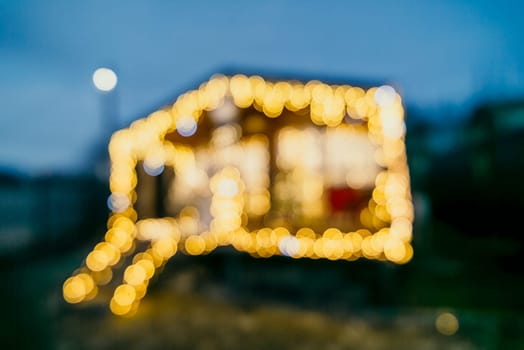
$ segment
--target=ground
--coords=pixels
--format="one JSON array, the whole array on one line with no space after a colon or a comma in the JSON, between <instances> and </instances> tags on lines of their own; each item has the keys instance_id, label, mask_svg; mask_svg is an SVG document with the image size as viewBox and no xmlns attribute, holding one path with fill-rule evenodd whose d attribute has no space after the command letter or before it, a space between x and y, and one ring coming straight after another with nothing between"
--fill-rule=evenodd
<instances>
[{"instance_id":1,"label":"ground","mask_svg":"<svg viewBox=\"0 0 524 350\"><path fill-rule=\"evenodd\" d=\"M436 332L434 324L436 315L442 310L435 308L405 307L382 305L351 306L351 303L338 303L338 299L327 300L323 303L304 303L300 297L275 298L262 293L254 293L244 285L238 290L228 279L209 278L206 269L211 269L206 262L183 257L173 261L155 281L136 315L129 319L117 317L110 313L107 304L111 288L104 289L95 301L87 305L73 306L66 304L61 297L61 284L82 258L85 248L71 253L57 254L29 262L13 261L3 267L4 288L2 288L3 312L1 327L3 348L74 349L333 349L489 349L494 347L482 345L468 334L468 323L453 336L445 336Z\"/></svg>"}]
</instances>

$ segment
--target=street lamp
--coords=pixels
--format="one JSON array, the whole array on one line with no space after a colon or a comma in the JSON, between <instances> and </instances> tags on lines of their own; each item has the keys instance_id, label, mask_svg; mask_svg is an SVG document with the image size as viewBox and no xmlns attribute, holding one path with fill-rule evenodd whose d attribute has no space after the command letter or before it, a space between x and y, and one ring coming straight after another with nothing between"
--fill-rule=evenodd
<instances>
[{"instance_id":1,"label":"street lamp","mask_svg":"<svg viewBox=\"0 0 524 350\"><path fill-rule=\"evenodd\" d=\"M102 134L108 138L115 131L118 126L118 100L116 87L118 82L118 77L114 70L106 67L100 67L93 72L92 81L96 89L101 93L100 100Z\"/></svg>"},{"instance_id":2,"label":"street lamp","mask_svg":"<svg viewBox=\"0 0 524 350\"><path fill-rule=\"evenodd\" d=\"M92 81L95 87L99 92L100 123L101 131L99 135L100 150L104 150L102 157L98 160L95 171L97 176L101 179L106 180L109 173L110 168L108 155L106 149L108 143L111 135L118 127L118 96L116 87L118 82L118 77L114 70L106 67L100 67L93 72Z\"/></svg>"},{"instance_id":3,"label":"street lamp","mask_svg":"<svg viewBox=\"0 0 524 350\"><path fill-rule=\"evenodd\" d=\"M98 68L93 74L92 80L94 84L97 89L104 92L108 92L112 90L116 87L118 80L116 73L112 70L108 68Z\"/></svg>"}]
</instances>

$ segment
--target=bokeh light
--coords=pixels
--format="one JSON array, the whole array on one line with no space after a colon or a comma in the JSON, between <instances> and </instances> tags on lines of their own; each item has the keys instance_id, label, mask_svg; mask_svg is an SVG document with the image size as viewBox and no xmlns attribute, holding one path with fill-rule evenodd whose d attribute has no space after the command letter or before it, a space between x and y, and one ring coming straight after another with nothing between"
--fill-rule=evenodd
<instances>
[{"instance_id":1,"label":"bokeh light","mask_svg":"<svg viewBox=\"0 0 524 350\"><path fill-rule=\"evenodd\" d=\"M454 335L458 331L459 327L459 323L457 317L453 314L449 312L443 312L438 315L435 321L435 327L439 333L448 336Z\"/></svg>"},{"instance_id":2,"label":"bokeh light","mask_svg":"<svg viewBox=\"0 0 524 350\"><path fill-rule=\"evenodd\" d=\"M182 116L177 120L176 125L176 129L178 133L182 136L187 137L192 136L197 130L197 124L193 117L187 116Z\"/></svg>"},{"instance_id":3,"label":"bokeh light","mask_svg":"<svg viewBox=\"0 0 524 350\"><path fill-rule=\"evenodd\" d=\"M116 73L112 70L108 68L99 68L94 71L92 79L94 84L97 89L104 92L108 92L112 90L116 87L118 80Z\"/></svg>"}]
</instances>

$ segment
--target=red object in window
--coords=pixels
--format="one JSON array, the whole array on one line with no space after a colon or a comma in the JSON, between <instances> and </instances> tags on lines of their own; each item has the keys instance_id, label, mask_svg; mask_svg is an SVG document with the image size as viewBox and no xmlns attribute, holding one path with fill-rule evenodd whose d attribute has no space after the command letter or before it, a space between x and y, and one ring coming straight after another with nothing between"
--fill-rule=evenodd
<instances>
[{"instance_id":1,"label":"red object in window","mask_svg":"<svg viewBox=\"0 0 524 350\"><path fill-rule=\"evenodd\" d=\"M361 201L362 195L360 191L355 190L348 187L343 188L332 188L328 189L329 201L331 208L332 212L341 212L357 210Z\"/></svg>"}]
</instances>

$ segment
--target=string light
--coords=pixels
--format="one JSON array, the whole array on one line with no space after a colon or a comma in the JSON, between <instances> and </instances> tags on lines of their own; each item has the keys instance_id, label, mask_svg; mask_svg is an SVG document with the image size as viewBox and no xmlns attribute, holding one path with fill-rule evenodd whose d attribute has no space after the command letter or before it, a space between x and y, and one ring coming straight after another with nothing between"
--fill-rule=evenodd
<instances>
[{"instance_id":1,"label":"string light","mask_svg":"<svg viewBox=\"0 0 524 350\"><path fill-rule=\"evenodd\" d=\"M199 87L180 96L175 103L133 123L127 128L114 133L109 145L111 163L110 194L107 203L111 213L105 238L87 256L84 268L63 283L63 296L68 303L77 303L92 299L100 286L107 284L113 277L112 269L136 248L135 241L148 242L149 246L133 256L131 265L125 268L122 284L117 287L110 302L110 310L117 315L132 316L146 293L149 281L163 264L180 251L192 255L206 254L221 246L230 245L236 249L260 257L280 255L296 258L356 260L361 257L388 261L399 264L407 263L413 257L412 238L413 206L411 198L404 139L405 135L404 114L401 98L391 86L367 89L349 86L331 86L318 81L311 81L305 84L294 82L269 82L258 76L237 75L232 77L217 75ZM322 217L323 183L342 184L354 189L375 186L368 204L357 216L365 227L347 232L335 226L319 232L311 227L304 226L293 233L283 226L248 229L248 220L266 215L271 207L271 196L288 196L297 175L302 179L295 191L305 217ZM136 167L141 160L145 171L152 176L158 175L167 167L174 167L181 190L175 194L175 200L198 195L211 197L210 213L212 217L208 227L201 225L198 209L186 206L177 218L155 218L138 220L135 209L137 178ZM311 127L299 132L291 127L279 130L279 143L276 164L291 173L288 180L276 179L272 191L269 187L269 141L264 135L258 134L240 139L239 126L235 124L239 109L254 108L270 119L277 118L286 110L302 115L308 112ZM174 131L188 139L197 132L204 110L216 126L210 145L215 157L231 165L217 170L212 177L198 165L196 152L190 147L170 142L165 136ZM340 178L322 172L322 157L317 126L324 127L334 150L352 148L351 142L362 135L371 142L370 153L374 159L355 160L359 155L352 155L342 162L348 173ZM264 128L267 122L256 119L258 129ZM304 158L293 152L296 148L308 155ZM96 72L95 84L106 71ZM341 162L338 158L329 163L336 168ZM344 121L350 119L359 126L348 125ZM293 163L299 161L301 168Z\"/></svg>"}]
</instances>

